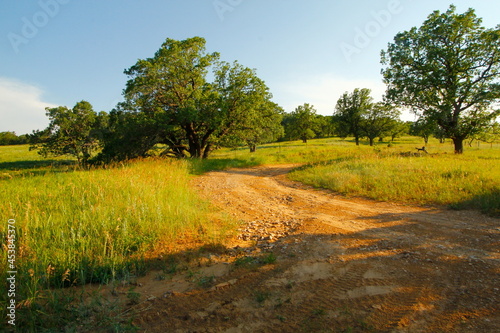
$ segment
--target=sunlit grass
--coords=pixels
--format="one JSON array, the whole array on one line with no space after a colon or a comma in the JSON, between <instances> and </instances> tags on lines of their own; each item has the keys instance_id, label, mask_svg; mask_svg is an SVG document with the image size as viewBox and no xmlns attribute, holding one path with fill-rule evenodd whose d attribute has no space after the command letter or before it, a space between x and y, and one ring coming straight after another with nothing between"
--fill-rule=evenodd
<instances>
[{"instance_id":1,"label":"sunlit grass","mask_svg":"<svg viewBox=\"0 0 500 333\"><path fill-rule=\"evenodd\" d=\"M1 220L15 219L18 230L18 244L26 270L32 269L41 274L49 264L60 274L69 269L71 273L70 280L76 279L80 283L96 281L107 281L119 274L128 258L145 253L158 239L174 241L179 234L187 232L197 233L210 223L207 219L209 208L187 184L189 183L189 164L185 161L145 160L120 167L68 173L52 173L44 176L16 178L4 182L0 188L1 206ZM4 224L0 230L5 231Z\"/></svg>"},{"instance_id":2,"label":"sunlit grass","mask_svg":"<svg viewBox=\"0 0 500 333\"><path fill-rule=\"evenodd\" d=\"M371 147L364 143L356 147L351 140L343 140L336 138L310 140L307 144L297 141L265 145L252 154L243 148L232 150L223 150L216 153L214 158L229 158L242 160L251 158L263 164L284 163L297 163L305 165L289 174L291 178L314 186L329 189L347 196L359 196L377 200L424 205L444 205L454 208L476 209L492 215L500 215L500 145L474 144L470 147L466 146L464 155L453 154L453 147L450 142L442 143L432 139L427 146L429 154L417 152L415 148L424 146L422 139L414 137L403 137L392 143L381 143Z\"/></svg>"},{"instance_id":3,"label":"sunlit grass","mask_svg":"<svg viewBox=\"0 0 500 333\"><path fill-rule=\"evenodd\" d=\"M18 323L27 327L42 325L47 316L55 315L41 305L50 303L49 290L54 287L64 287L89 283L106 283L144 274L149 268L149 262L155 254L164 251L159 245L176 252L176 242L184 238L199 246L223 242L234 226L232 221L214 213L212 207L200 197L190 185L192 167L189 161L153 159L146 159L106 168L88 170L68 169L64 166L56 167L42 166L43 172L37 173L9 169L11 165L1 171L11 176L0 180L0 238L7 239L7 221L14 218L16 227L16 268L17 300L20 305ZM1 278L5 279L7 270L6 247L2 247ZM2 286L0 304L5 311L7 293ZM24 161L29 161L28 153Z\"/></svg>"},{"instance_id":4,"label":"sunlit grass","mask_svg":"<svg viewBox=\"0 0 500 333\"><path fill-rule=\"evenodd\" d=\"M79 170L70 158L43 159L35 152L28 151L28 146L14 146L0 147L0 238L6 240L7 220L15 218L17 229L16 249L18 313L23 315L25 327L32 327L31 331L37 331L37 327L52 325L48 318L56 318L58 312L67 317L70 303L75 301L74 294L68 301L52 292L52 288L95 282L103 283L145 273L148 269L148 261L165 248L175 251L177 242L184 237L200 245L222 243L226 236L235 231L235 222L213 213L209 204L203 201L189 184L191 177L209 171L235 167L248 167L263 164L302 164L289 175L293 179L350 196L360 196L378 200L426 205L447 205L454 208L478 209L493 215L500 215L500 147L487 145L467 147L463 155L455 155L450 144L441 144L434 140L427 147L430 154L418 154L415 148L424 145L420 138L406 137L390 144L386 142L372 147L365 144L356 147L352 141L335 138L311 140L306 144L298 141L262 145L255 153L250 153L247 148L217 150L208 160L182 160L148 159L134 161L106 168ZM1 278L5 280L7 268L6 247L2 246ZM7 293L0 290L0 314L4 317Z\"/></svg>"}]
</instances>

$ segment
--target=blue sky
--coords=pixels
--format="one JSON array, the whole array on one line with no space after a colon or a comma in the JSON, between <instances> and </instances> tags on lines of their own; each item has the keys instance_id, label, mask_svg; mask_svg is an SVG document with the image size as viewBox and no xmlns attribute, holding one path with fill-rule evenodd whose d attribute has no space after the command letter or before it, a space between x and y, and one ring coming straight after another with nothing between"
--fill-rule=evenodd
<instances>
[{"instance_id":1,"label":"blue sky","mask_svg":"<svg viewBox=\"0 0 500 333\"><path fill-rule=\"evenodd\" d=\"M256 69L258 76L264 80L274 95L274 100L289 112L302 103L312 103L320 114L331 115L337 100L343 92L358 88L371 88L374 99L379 100L385 89L381 79L380 53L397 33L420 25L433 10L445 11L452 2L435 0L373 0L369 1L327 0L78 0L0 0L0 131L14 131L21 134L44 128L48 122L45 115L45 108L61 105L71 107L81 100L89 101L96 111L109 111L120 101L127 78L123 71L140 59L151 57L166 38L183 39L199 35L207 40L207 52L219 51L223 60L237 60L243 65ZM499 24L500 6L497 0L478 1L453 1L460 13L473 6L485 27L491 28Z\"/></svg>"}]
</instances>

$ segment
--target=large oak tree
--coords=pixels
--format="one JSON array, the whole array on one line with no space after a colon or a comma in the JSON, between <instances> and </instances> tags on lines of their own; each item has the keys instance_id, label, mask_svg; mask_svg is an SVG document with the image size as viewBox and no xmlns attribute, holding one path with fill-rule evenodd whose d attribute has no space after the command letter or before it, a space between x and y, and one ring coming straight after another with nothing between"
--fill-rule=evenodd
<instances>
[{"instance_id":1,"label":"large oak tree","mask_svg":"<svg viewBox=\"0 0 500 333\"><path fill-rule=\"evenodd\" d=\"M148 140L140 141L152 144L163 143L167 145L172 153L178 156L187 156L197 158L205 158L228 136L247 133L241 129L257 126L268 121L279 121L280 117L269 117L269 112L279 112L270 101L272 96L264 82L256 76L256 72L235 62L231 64L219 61L219 54L205 52L205 40L199 36L180 41L167 39L153 57L139 61L125 72L129 77L124 94L129 112L136 115L148 134ZM122 112L120 117L124 119L131 118ZM211 70L213 82L207 81Z\"/></svg>"},{"instance_id":2,"label":"large oak tree","mask_svg":"<svg viewBox=\"0 0 500 333\"><path fill-rule=\"evenodd\" d=\"M436 122L446 136L453 140L456 153L463 153L463 140L476 133L498 115L498 110L493 110L500 99L500 25L493 29L487 29L481 26L481 19L476 16L474 10L470 9L462 14L457 14L453 5L445 13L433 12L421 26L396 34L393 43L389 43L387 50L382 51L382 62L385 66L382 71L387 88L387 97L391 102L411 108L415 113L431 121Z\"/></svg>"}]
</instances>

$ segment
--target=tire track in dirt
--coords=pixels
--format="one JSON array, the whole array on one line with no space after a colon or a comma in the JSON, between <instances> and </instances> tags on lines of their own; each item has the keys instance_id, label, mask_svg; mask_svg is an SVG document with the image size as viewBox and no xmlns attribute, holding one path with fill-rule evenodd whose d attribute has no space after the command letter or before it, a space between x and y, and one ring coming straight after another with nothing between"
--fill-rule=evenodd
<instances>
[{"instance_id":1,"label":"tire track in dirt","mask_svg":"<svg viewBox=\"0 0 500 333\"><path fill-rule=\"evenodd\" d=\"M146 332L317 332L324 331L391 332L500 332L499 294L500 278L500 224L498 219L490 218L475 212L406 206L360 199L347 199L288 180L285 176L295 165L278 165L212 172L194 179L192 184L216 206L242 223L240 237L235 237L225 253L214 256L202 269L225 262L231 268L217 279L215 288L201 288L197 286L166 298L158 297L150 302L147 309L140 313L135 322ZM237 258L262 258L272 252L276 262L245 267L236 266Z\"/></svg>"}]
</instances>

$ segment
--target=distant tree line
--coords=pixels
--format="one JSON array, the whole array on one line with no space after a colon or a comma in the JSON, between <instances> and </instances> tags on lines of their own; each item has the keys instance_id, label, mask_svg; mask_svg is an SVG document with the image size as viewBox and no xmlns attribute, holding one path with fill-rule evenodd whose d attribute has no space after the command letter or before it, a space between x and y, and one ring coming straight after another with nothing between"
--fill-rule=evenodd
<instances>
[{"instance_id":1,"label":"distant tree line","mask_svg":"<svg viewBox=\"0 0 500 333\"><path fill-rule=\"evenodd\" d=\"M479 140L492 143L498 140L498 123L500 95L500 28L485 29L471 8L463 14L456 14L454 5L447 12L433 12L420 28L398 33L382 54L382 74L388 89L382 101L374 102L367 88L358 88L339 97L331 116L318 115L313 105L304 103L288 114L272 100L272 95L263 80L258 77L255 70L236 63L221 62L219 53L206 53L204 38L196 37L180 41L167 39L153 57L139 60L125 72L129 79L123 92L124 102L120 103L110 112L96 113L88 102L82 101L71 107L46 108L50 123L46 130L34 132L29 138L33 148L40 148L40 153L57 155L72 154L83 164L124 160L148 155L152 148L161 147L163 156L198 158L207 158L216 148L246 145L252 153L259 144L281 140L301 140L306 144L308 139L337 135L344 138L353 137L356 144L366 138L370 145L388 138L392 140L406 133L422 136L426 143L430 136L453 141L456 153L462 153L464 143ZM415 123L401 122L400 117L402 108L412 111L419 118ZM5 132L0 142L16 142L14 133Z\"/></svg>"},{"instance_id":2,"label":"distant tree line","mask_svg":"<svg viewBox=\"0 0 500 333\"><path fill-rule=\"evenodd\" d=\"M354 137L356 144L359 145L360 139L367 138L370 145L374 145L375 140L382 141L386 138L390 138L391 141L402 135L408 134L410 125L400 120L400 111L390 106L379 103L373 103L371 98L369 89L356 89L350 94L346 92L338 101L337 106L333 115L329 116L317 115L315 108L311 105L306 103L297 107L294 111L284 116L283 124L285 131L284 140L301 140L306 144L308 139L338 136L343 138ZM356 99L360 91L365 93L366 100L363 105L358 105Z\"/></svg>"},{"instance_id":3,"label":"distant tree line","mask_svg":"<svg viewBox=\"0 0 500 333\"><path fill-rule=\"evenodd\" d=\"M9 131L5 131L7 132L0 132L0 145L17 145L24 144L28 143L28 135L25 134L17 136L15 132Z\"/></svg>"}]
</instances>

